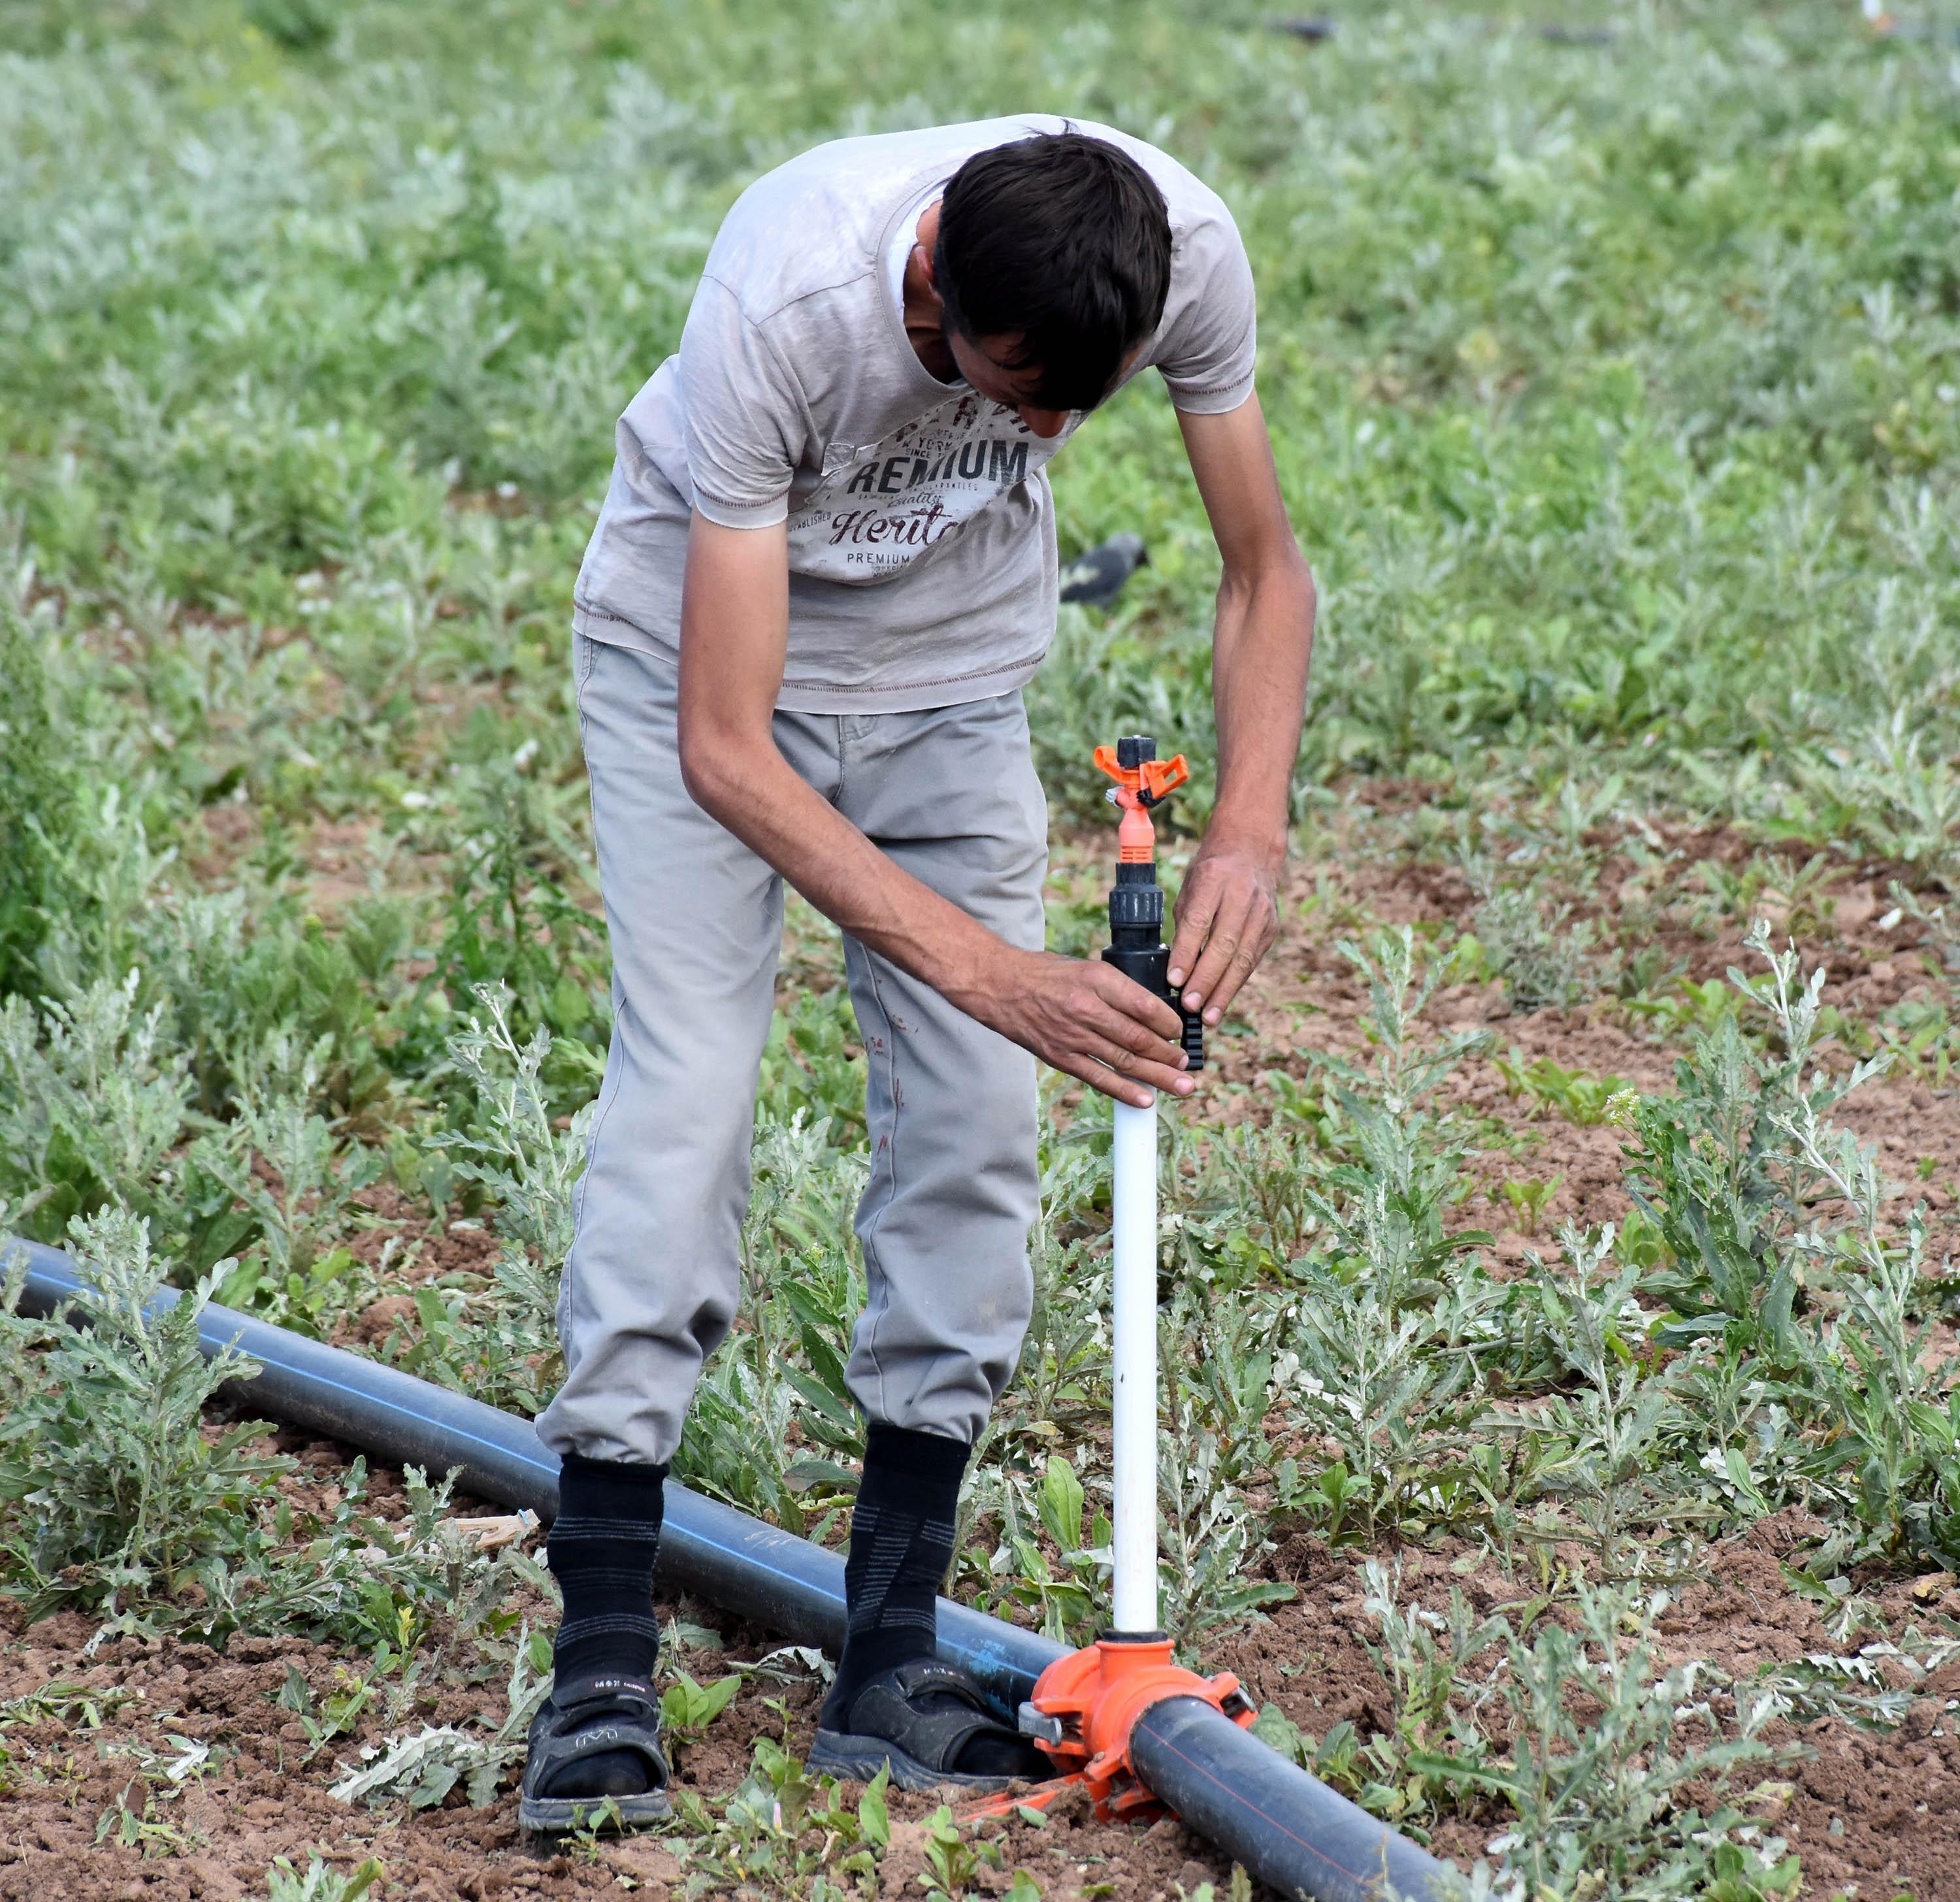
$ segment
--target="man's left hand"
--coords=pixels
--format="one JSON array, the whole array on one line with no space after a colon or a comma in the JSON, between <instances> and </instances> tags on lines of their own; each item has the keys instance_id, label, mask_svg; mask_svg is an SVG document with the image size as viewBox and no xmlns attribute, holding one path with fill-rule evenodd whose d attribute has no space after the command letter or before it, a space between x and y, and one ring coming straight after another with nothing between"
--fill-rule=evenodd
<instances>
[{"instance_id":1,"label":"man's left hand","mask_svg":"<svg viewBox=\"0 0 1960 1902\"><path fill-rule=\"evenodd\" d=\"M1278 875L1265 854L1223 844L1215 849L1201 845L1186 872L1175 908L1176 928L1168 974L1172 985L1182 988L1182 1000L1187 1010L1201 1010L1206 1025L1214 1026L1278 934Z\"/></svg>"}]
</instances>

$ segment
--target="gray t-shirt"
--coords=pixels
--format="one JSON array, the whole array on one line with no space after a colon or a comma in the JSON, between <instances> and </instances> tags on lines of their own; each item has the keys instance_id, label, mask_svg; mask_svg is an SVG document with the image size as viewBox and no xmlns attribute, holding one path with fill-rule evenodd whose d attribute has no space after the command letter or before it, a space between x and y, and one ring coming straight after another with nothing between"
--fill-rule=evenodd
<instances>
[{"instance_id":1,"label":"gray t-shirt","mask_svg":"<svg viewBox=\"0 0 1960 1902\"><path fill-rule=\"evenodd\" d=\"M1097 125L1032 116L840 141L816 148L756 181L733 206L710 251L676 355L662 364L619 418L614 473L578 581L575 625L593 638L670 655L676 653L689 510L733 528L788 523L790 628L781 708L806 712L900 711L968 701L1011 691L1032 676L1054 635L1057 583L1052 504L1045 465L1082 418L1045 441L1011 410L928 373L905 336L898 278L918 215L972 154L1067 124L1121 147L1144 167L1166 197L1174 245L1172 279L1163 320L1130 373L1154 364L1180 410L1213 414L1235 409L1252 391L1255 336L1252 277L1236 226L1222 201L1178 163L1144 142Z\"/></svg>"}]
</instances>

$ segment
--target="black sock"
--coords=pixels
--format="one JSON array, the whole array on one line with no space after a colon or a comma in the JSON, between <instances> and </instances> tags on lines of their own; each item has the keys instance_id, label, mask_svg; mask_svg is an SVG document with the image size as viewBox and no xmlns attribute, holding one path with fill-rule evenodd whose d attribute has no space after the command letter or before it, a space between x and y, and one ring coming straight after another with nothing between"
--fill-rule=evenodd
<instances>
[{"instance_id":1,"label":"black sock","mask_svg":"<svg viewBox=\"0 0 1960 1902\"><path fill-rule=\"evenodd\" d=\"M662 1516L667 1465L603 1461L571 1455L562 1461L558 1513L548 1537L547 1558L563 1598L563 1614L554 1645L555 1703L562 1703L562 1691L586 1687L638 1691L651 1699L660 1629L652 1604L652 1583ZM591 1757L562 1770L542 1795L571 1798L638 1793L648 1787L645 1760L636 1751L624 1750Z\"/></svg>"},{"instance_id":2,"label":"black sock","mask_svg":"<svg viewBox=\"0 0 1960 1902\"><path fill-rule=\"evenodd\" d=\"M843 1729L857 1694L871 1678L898 1665L934 1655L936 1645L936 1598L953 1559L958 1493L970 1449L966 1443L944 1436L874 1422L869 1429L861 1483L855 1503L845 1574L848 1628L835 1684L826 1701L825 1722Z\"/></svg>"},{"instance_id":3,"label":"black sock","mask_svg":"<svg viewBox=\"0 0 1960 1902\"><path fill-rule=\"evenodd\" d=\"M846 1565L847 1635L835 1684L825 1703L821 1722L828 1729L849 1732L851 1706L865 1684L883 1671L936 1654L936 1598L953 1557L957 1500L970 1448L957 1440L878 1423L870 1426ZM963 1773L1039 1778L1049 1773L1045 1758L1024 1738L985 1734L969 1738L947 1768ZM927 1710L939 1701L958 1705L950 1694L940 1693L913 1707Z\"/></svg>"}]
</instances>

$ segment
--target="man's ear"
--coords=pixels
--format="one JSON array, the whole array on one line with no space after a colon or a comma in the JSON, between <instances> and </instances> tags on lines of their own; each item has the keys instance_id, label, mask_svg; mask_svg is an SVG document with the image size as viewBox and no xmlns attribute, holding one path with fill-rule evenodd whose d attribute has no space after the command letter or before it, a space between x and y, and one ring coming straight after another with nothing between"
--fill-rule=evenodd
<instances>
[{"instance_id":1,"label":"man's ear","mask_svg":"<svg viewBox=\"0 0 1960 1902\"><path fill-rule=\"evenodd\" d=\"M925 282L936 291L936 254L941 202L937 200L921 215L915 232Z\"/></svg>"}]
</instances>

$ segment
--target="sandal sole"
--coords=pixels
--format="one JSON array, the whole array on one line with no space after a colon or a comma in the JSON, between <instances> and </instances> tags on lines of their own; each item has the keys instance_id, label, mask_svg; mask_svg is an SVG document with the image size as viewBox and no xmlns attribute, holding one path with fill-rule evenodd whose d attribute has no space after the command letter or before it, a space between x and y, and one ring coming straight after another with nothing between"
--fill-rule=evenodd
<instances>
[{"instance_id":1,"label":"sandal sole","mask_svg":"<svg viewBox=\"0 0 1960 1902\"><path fill-rule=\"evenodd\" d=\"M520 1800L520 1825L524 1831L541 1834L565 1834L584 1829L610 1804L617 1811L616 1828L625 1830L665 1821L672 1815L671 1805L666 1791L658 1789L625 1796L550 1799L523 1796Z\"/></svg>"},{"instance_id":2,"label":"sandal sole","mask_svg":"<svg viewBox=\"0 0 1960 1902\"><path fill-rule=\"evenodd\" d=\"M846 1735L819 1729L805 1764L806 1770L846 1780L867 1783L889 1766L892 1784L909 1791L924 1791L950 1785L981 1794L1006 1791L1017 1780L1012 1776L963 1773L933 1768L886 1740L873 1736Z\"/></svg>"}]
</instances>

